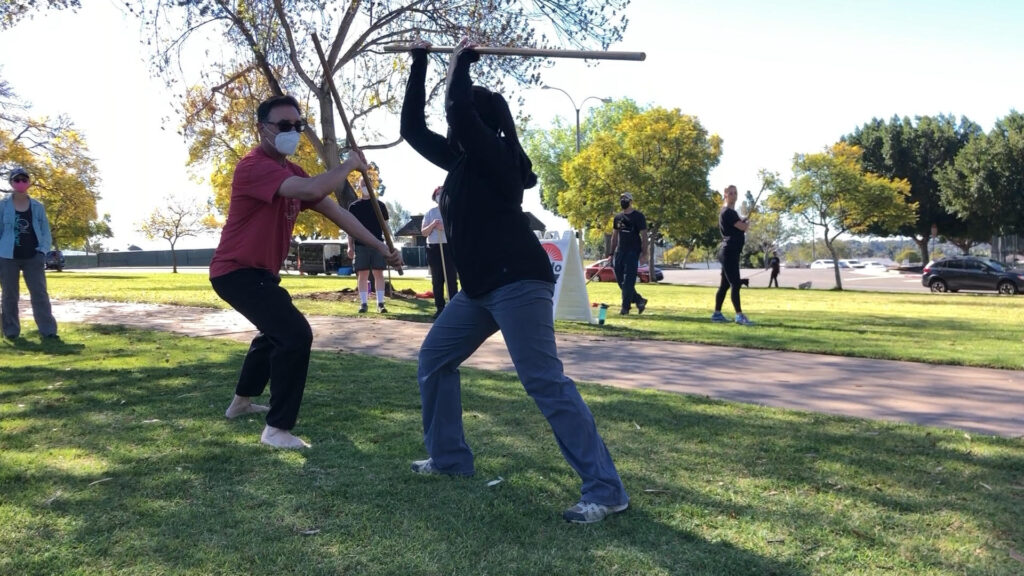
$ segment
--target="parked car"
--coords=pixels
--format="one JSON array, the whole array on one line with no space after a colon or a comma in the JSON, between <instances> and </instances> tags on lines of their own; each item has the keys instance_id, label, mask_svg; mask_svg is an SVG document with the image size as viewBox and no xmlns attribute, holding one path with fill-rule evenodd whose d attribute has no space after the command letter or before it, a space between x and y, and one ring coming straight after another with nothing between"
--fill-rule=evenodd
<instances>
[{"instance_id":1,"label":"parked car","mask_svg":"<svg viewBox=\"0 0 1024 576\"><path fill-rule=\"evenodd\" d=\"M830 269L834 268L834 264L832 259L819 259L811 263L810 268L813 269ZM840 268L849 268L851 267L846 260L840 260L838 264Z\"/></svg>"},{"instance_id":2,"label":"parked car","mask_svg":"<svg viewBox=\"0 0 1024 576\"><path fill-rule=\"evenodd\" d=\"M840 259L840 267L847 267L856 269L865 267L865 265L858 260L854 259Z\"/></svg>"},{"instance_id":3,"label":"parked car","mask_svg":"<svg viewBox=\"0 0 1024 576\"><path fill-rule=\"evenodd\" d=\"M62 251L56 250L46 252L45 261L45 269L49 270L52 269L61 272L65 266L65 257Z\"/></svg>"},{"instance_id":4,"label":"parked car","mask_svg":"<svg viewBox=\"0 0 1024 576\"><path fill-rule=\"evenodd\" d=\"M952 257L930 262L924 267L922 275L922 285L928 287L934 292L956 292L962 290L997 291L1002 294L1015 294L1024 291L1024 273L1015 269L1008 269L995 260L972 257Z\"/></svg>"},{"instance_id":5,"label":"parked car","mask_svg":"<svg viewBox=\"0 0 1024 576\"><path fill-rule=\"evenodd\" d=\"M613 268L610 259L604 259L596 262L586 268L585 273L586 279L596 282L615 282L616 280ZM638 280L643 283L650 282L650 274L648 265L645 264L638 267ZM655 267L655 279L660 282L664 279L663 271L659 268Z\"/></svg>"},{"instance_id":6,"label":"parked car","mask_svg":"<svg viewBox=\"0 0 1024 576\"><path fill-rule=\"evenodd\" d=\"M887 270L888 268L887 266L879 262L874 261L864 262L863 268L869 270Z\"/></svg>"}]
</instances>

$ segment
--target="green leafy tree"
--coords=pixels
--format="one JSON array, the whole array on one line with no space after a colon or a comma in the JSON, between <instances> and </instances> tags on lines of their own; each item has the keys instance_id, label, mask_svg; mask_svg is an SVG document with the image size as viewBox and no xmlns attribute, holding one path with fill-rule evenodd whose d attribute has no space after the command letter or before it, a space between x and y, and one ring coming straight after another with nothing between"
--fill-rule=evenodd
<instances>
[{"instance_id":1,"label":"green leafy tree","mask_svg":"<svg viewBox=\"0 0 1024 576\"><path fill-rule=\"evenodd\" d=\"M612 129L596 132L590 145L564 166L564 175L568 188L558 198L559 213L563 214L574 228L586 227L611 232L612 217L618 209L618 197L622 192L631 191L637 208L646 214L651 239L663 238L677 243L703 232L713 220L717 208L714 195L708 185L708 174L721 157L721 139L716 135L709 135L697 118L682 114L678 109L670 110L658 107L638 114L628 115ZM653 262L654 242L651 241L649 260Z\"/></svg>"},{"instance_id":2,"label":"green leafy tree","mask_svg":"<svg viewBox=\"0 0 1024 576\"><path fill-rule=\"evenodd\" d=\"M977 225L975 235L986 240L997 234L1024 234L1024 115L1013 110L1009 115L999 120L987 135L979 135L972 139L957 156L954 162L941 172L938 179L943 203L958 216Z\"/></svg>"},{"instance_id":3,"label":"green leafy tree","mask_svg":"<svg viewBox=\"0 0 1024 576\"><path fill-rule=\"evenodd\" d=\"M102 252L104 248L102 244L103 239L113 238L113 232L111 226L111 217L109 213L105 213L102 218L88 223L88 235L83 245L83 249L87 254L91 252L96 253Z\"/></svg>"},{"instance_id":4,"label":"green leafy tree","mask_svg":"<svg viewBox=\"0 0 1024 576\"><path fill-rule=\"evenodd\" d=\"M817 228L822 228L824 243L834 262L834 270L837 289L842 290L842 285L835 242L838 236L845 233L864 233L871 229L893 231L914 220L917 204L905 202L910 186L906 180L893 180L865 171L860 163L861 151L859 147L840 142L821 153L796 155L793 164L794 177L789 187L779 188L768 199L769 206L776 211L785 211Z\"/></svg>"},{"instance_id":5,"label":"green leafy tree","mask_svg":"<svg viewBox=\"0 0 1024 576\"><path fill-rule=\"evenodd\" d=\"M241 3L224 0L137 0L133 5L147 32L143 41L152 51L152 67L174 87L179 82L180 54L215 48L222 57L204 63L198 93L208 99L246 81L252 71L262 78L270 94L292 93L317 117L320 130L307 134L310 145L327 168L338 167L345 146L325 74L334 79L358 142L364 150L396 145L400 140L384 136L376 130L378 113L394 113L400 108L409 59L407 55L382 53L383 45L422 37L438 45L455 44L467 34L483 45L523 47L551 47L556 44L605 48L620 39L628 21L624 12L630 0L522 0L516 1L392 0L357 0L341 3L324 0L253 0ZM544 60L533 58L485 58L475 69L477 81L503 92L506 79L526 85L539 83ZM439 94L446 67L433 66L430 95ZM311 39L314 32L322 37L327 66L322 66ZM344 205L354 198L350 196L340 201ZM211 121L222 122L221 117L211 116ZM447 57L433 56L443 62Z\"/></svg>"},{"instance_id":6,"label":"green leafy tree","mask_svg":"<svg viewBox=\"0 0 1024 576\"><path fill-rule=\"evenodd\" d=\"M387 223L393 237L397 235L398 230L408 222L411 217L410 212L406 209L397 201L388 201L384 203L387 208L389 218Z\"/></svg>"},{"instance_id":7,"label":"green leafy tree","mask_svg":"<svg viewBox=\"0 0 1024 576\"><path fill-rule=\"evenodd\" d=\"M195 237L214 231L217 227L211 216L212 201L208 201L204 206L189 200L173 197L166 197L164 207L156 208L140 225L139 231L150 239L161 238L168 241L172 255L172 273L177 273L177 261L176 244L183 237Z\"/></svg>"},{"instance_id":8,"label":"green leafy tree","mask_svg":"<svg viewBox=\"0 0 1024 576\"><path fill-rule=\"evenodd\" d=\"M534 171L538 176L540 200L544 208L559 216L566 217L559 212L558 199L568 187L563 175L565 165L577 155L575 124L566 123L560 118L556 118L551 128L527 130L524 137L524 147L533 164ZM641 112L640 107L630 99L622 99L605 103L602 106L590 109L587 118L581 119L580 130L580 151L589 145L593 134L605 131L613 131L624 118Z\"/></svg>"},{"instance_id":9,"label":"green leafy tree","mask_svg":"<svg viewBox=\"0 0 1024 576\"><path fill-rule=\"evenodd\" d=\"M923 258L927 258L929 242L933 228L941 235L952 240L956 238L969 242L976 233L977 225L957 216L942 200L937 176L943 169L951 164L956 156L970 140L982 132L979 125L963 117L958 120L951 116L942 115L934 117L922 116L915 119L894 117L887 122L876 118L844 137L843 141L860 147L864 151L861 159L864 170L890 178L905 179L910 183L910 193L907 197L907 203L917 203L917 218L894 231L898 235L913 238ZM869 233L879 235L883 231L872 229Z\"/></svg>"}]
</instances>

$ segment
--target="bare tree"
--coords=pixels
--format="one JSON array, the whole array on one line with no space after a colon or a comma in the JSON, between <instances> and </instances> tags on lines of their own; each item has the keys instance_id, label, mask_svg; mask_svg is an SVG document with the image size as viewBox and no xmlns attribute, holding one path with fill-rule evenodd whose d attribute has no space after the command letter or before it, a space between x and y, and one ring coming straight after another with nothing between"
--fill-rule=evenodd
<instances>
[{"instance_id":1,"label":"bare tree","mask_svg":"<svg viewBox=\"0 0 1024 576\"><path fill-rule=\"evenodd\" d=\"M381 124L368 119L377 112L394 114L400 105L408 60L407 55L383 53L384 45L422 37L436 44L454 44L466 34L482 45L547 48L557 43L583 48L606 47L621 38L628 21L624 12L630 0L351 0L343 3L324 0L252 0L240 3L228 0L138 0L135 11L146 28L144 43L151 48L153 70L180 93L184 103L197 82L182 79L188 56L199 50L217 52L218 58L204 59L199 81L205 101L185 107L184 132L187 139L196 124L208 129L220 117L209 110L227 110L234 95L245 89L254 70L265 79L265 93L253 99L287 92L300 98L320 123L320 135L307 131L310 142L328 169L340 165L340 155L348 146L335 124L336 111L324 75L333 77L345 102L345 112L362 149L390 147L402 141L397 135L387 136L372 128ZM476 69L478 81L502 91L505 78L524 85L539 83L543 60L523 58L489 58ZM328 66L324 71L311 41L313 33L323 38ZM445 67L435 66L431 95L439 93ZM195 114L205 114L207 122L194 121ZM339 198L347 206L355 197Z\"/></svg>"},{"instance_id":2,"label":"bare tree","mask_svg":"<svg viewBox=\"0 0 1024 576\"><path fill-rule=\"evenodd\" d=\"M163 238L169 242L172 255L173 273L177 273L176 243L183 237L196 237L207 233L217 228L210 216L212 208L209 201L204 205L180 198L168 197L165 201L165 207L155 209L145 221L141 223L139 231L143 233L148 239Z\"/></svg>"}]
</instances>

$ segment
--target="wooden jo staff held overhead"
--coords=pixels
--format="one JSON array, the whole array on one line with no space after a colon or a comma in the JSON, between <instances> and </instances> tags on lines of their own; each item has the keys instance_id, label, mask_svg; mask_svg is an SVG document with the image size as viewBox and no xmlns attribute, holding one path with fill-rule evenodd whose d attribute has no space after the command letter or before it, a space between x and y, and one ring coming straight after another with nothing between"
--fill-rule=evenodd
<instances>
[{"instance_id":1,"label":"wooden jo staff held overhead","mask_svg":"<svg viewBox=\"0 0 1024 576\"><path fill-rule=\"evenodd\" d=\"M482 55L517 56L532 57L613 60L642 61L646 59L645 52L571 50L501 47L473 46L473 50ZM412 48L411 44L392 44L383 46L383 51L391 53L400 52L409 52ZM454 47L449 46L430 46L426 51L437 53L453 53Z\"/></svg>"},{"instance_id":2,"label":"wooden jo staff held overhead","mask_svg":"<svg viewBox=\"0 0 1024 576\"><path fill-rule=\"evenodd\" d=\"M333 76L317 34L313 32L312 39L323 69L325 80L332 96L346 132L346 139L349 146L353 151L359 152L360 150L354 139L350 123L344 110L342 101L333 80ZM372 207L382 230L387 247L391 250L395 249L391 234L378 203L369 175L363 168L360 172L363 177L363 182L370 196ZM399 275L403 275L405 271L398 265L396 269Z\"/></svg>"}]
</instances>

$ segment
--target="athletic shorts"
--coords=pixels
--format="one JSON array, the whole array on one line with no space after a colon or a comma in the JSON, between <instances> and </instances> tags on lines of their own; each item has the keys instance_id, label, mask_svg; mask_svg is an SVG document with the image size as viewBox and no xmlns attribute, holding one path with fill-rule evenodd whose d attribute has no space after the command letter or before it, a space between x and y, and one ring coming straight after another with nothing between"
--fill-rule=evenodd
<instances>
[{"instance_id":1,"label":"athletic shorts","mask_svg":"<svg viewBox=\"0 0 1024 576\"><path fill-rule=\"evenodd\" d=\"M355 256L353 265L354 271L369 270L382 270L386 268L386 261L383 255L375 249L364 245L355 245Z\"/></svg>"}]
</instances>

